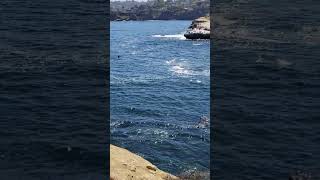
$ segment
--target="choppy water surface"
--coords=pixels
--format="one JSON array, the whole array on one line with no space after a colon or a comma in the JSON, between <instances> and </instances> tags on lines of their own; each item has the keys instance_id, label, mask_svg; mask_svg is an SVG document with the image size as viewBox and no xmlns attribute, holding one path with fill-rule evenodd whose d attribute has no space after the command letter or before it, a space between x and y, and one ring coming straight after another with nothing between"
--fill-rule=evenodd
<instances>
[{"instance_id":1,"label":"choppy water surface","mask_svg":"<svg viewBox=\"0 0 320 180\"><path fill-rule=\"evenodd\" d=\"M210 59L209 46L209 41L190 41L185 39L182 34L190 24L190 21L145 21L143 22L111 22L111 137L112 143L119 145L139 154L152 162L162 169L174 173L195 169L207 171L209 166L209 130L205 123L199 123L201 118L209 118Z\"/></svg>"},{"instance_id":2,"label":"choppy water surface","mask_svg":"<svg viewBox=\"0 0 320 180\"><path fill-rule=\"evenodd\" d=\"M320 9L319 2L313 1L277 1L232 0L228 1L214 1L214 18L213 61L214 70L213 91L214 96L213 105L214 138L213 143L212 166L214 170L214 178L219 179L288 179L289 174L293 173L297 170L308 172L315 176L319 176L320 145L319 141L320 135L319 117L320 97L320 65L319 61L320 53Z\"/></svg>"},{"instance_id":3,"label":"choppy water surface","mask_svg":"<svg viewBox=\"0 0 320 180\"><path fill-rule=\"evenodd\" d=\"M0 146L0 179L103 179L107 177L106 168L107 162L106 143L107 113L107 93L106 78L108 71L104 57L103 59L106 35L105 2L88 2L80 0L60 1L43 1L3 0L0 4L1 13L0 34Z\"/></svg>"}]
</instances>

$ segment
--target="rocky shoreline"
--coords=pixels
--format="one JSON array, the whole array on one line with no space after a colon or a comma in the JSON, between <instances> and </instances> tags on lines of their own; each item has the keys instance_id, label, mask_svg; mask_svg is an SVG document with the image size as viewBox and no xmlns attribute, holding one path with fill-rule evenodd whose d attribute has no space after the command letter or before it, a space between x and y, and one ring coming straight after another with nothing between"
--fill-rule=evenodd
<instances>
[{"instance_id":1,"label":"rocky shoreline","mask_svg":"<svg viewBox=\"0 0 320 180\"><path fill-rule=\"evenodd\" d=\"M123 148L118 147L110 144L110 180L152 180L179 180L180 178L165 172L159 169L154 165L140 156L133 153Z\"/></svg>"},{"instance_id":2,"label":"rocky shoreline","mask_svg":"<svg viewBox=\"0 0 320 180\"><path fill-rule=\"evenodd\" d=\"M188 27L187 32L183 35L188 39L210 39L210 17L208 16L204 16L206 17L200 17L192 21L191 25Z\"/></svg>"}]
</instances>

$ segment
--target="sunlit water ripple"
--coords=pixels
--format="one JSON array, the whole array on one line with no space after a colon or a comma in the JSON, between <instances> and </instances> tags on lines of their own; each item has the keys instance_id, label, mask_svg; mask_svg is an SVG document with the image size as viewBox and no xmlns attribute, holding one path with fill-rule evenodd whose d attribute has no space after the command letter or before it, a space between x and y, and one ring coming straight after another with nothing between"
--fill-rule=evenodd
<instances>
[{"instance_id":1,"label":"sunlit water ripple","mask_svg":"<svg viewBox=\"0 0 320 180\"><path fill-rule=\"evenodd\" d=\"M209 41L192 41L184 39L183 32L190 25L191 21L145 21L141 22L111 22L111 130L112 142L139 154L163 169L173 173L179 173L190 169L209 170L209 126L199 126L200 117L209 117L209 92L210 66Z\"/></svg>"}]
</instances>

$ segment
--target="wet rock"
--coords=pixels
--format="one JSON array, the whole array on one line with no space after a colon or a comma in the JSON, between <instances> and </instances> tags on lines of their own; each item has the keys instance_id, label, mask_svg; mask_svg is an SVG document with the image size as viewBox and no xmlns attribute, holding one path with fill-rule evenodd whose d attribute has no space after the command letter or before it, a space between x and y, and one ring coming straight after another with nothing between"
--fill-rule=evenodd
<instances>
[{"instance_id":1,"label":"wet rock","mask_svg":"<svg viewBox=\"0 0 320 180\"><path fill-rule=\"evenodd\" d=\"M196 128L208 128L210 125L210 119L208 117L204 116L200 117L200 118L196 126Z\"/></svg>"},{"instance_id":2,"label":"wet rock","mask_svg":"<svg viewBox=\"0 0 320 180\"><path fill-rule=\"evenodd\" d=\"M210 174L209 172L193 171L189 171L185 172L178 177L181 178L183 180L210 180Z\"/></svg>"}]
</instances>

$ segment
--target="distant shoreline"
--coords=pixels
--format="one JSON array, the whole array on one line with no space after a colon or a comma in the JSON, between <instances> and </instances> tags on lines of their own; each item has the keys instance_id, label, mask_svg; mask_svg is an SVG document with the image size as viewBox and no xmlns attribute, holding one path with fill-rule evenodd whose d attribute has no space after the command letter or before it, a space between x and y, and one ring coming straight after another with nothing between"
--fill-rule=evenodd
<instances>
[{"instance_id":1,"label":"distant shoreline","mask_svg":"<svg viewBox=\"0 0 320 180\"><path fill-rule=\"evenodd\" d=\"M209 7L210 7L210 0L194 0L190 1L178 0L172 1L158 0L156 1L154 0L146 2L128 1L122 2L114 1L110 4L111 8L110 9L110 18L112 21L133 20L156 20L154 19L161 20L192 20L197 18L201 16L204 16L210 13Z\"/></svg>"},{"instance_id":2,"label":"distant shoreline","mask_svg":"<svg viewBox=\"0 0 320 180\"><path fill-rule=\"evenodd\" d=\"M166 19L168 18L152 19L147 19L149 18L143 19L145 18L137 19L132 19L128 18L130 19L125 18L121 19L115 19L113 18L109 20L112 21L162 21L160 20L165 21L172 21L176 20L187 21L191 21L201 16L196 16L198 17L190 18L170 18Z\"/></svg>"},{"instance_id":3,"label":"distant shoreline","mask_svg":"<svg viewBox=\"0 0 320 180\"><path fill-rule=\"evenodd\" d=\"M145 20L110 20L110 22L123 22L138 21L136 22L140 21L142 22L145 21L193 21L193 19L171 19L167 20L161 19L149 19Z\"/></svg>"}]
</instances>

